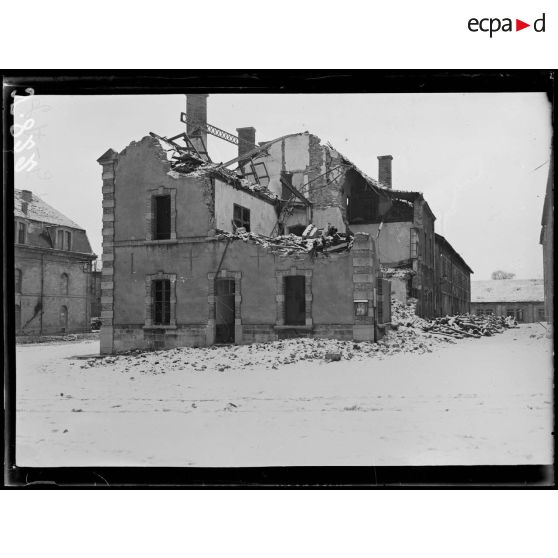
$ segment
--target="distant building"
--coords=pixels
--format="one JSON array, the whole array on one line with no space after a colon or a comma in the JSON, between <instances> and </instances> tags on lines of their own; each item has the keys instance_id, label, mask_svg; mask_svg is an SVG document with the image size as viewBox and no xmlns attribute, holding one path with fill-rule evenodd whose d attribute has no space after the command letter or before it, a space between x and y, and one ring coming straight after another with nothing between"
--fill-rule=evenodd
<instances>
[{"instance_id":1,"label":"distant building","mask_svg":"<svg viewBox=\"0 0 558 558\"><path fill-rule=\"evenodd\" d=\"M85 230L28 190L15 190L14 205L14 218L15 306L15 326L17 335L31 335L56 334L85 331L89 329L90 307L90 277L91 263L97 258L92 252Z\"/></svg>"},{"instance_id":2,"label":"distant building","mask_svg":"<svg viewBox=\"0 0 558 558\"><path fill-rule=\"evenodd\" d=\"M499 316L511 316L521 323L526 323L546 321L544 301L544 283L542 279L519 280L506 280L471 281L471 313L479 315L493 314Z\"/></svg>"},{"instance_id":3,"label":"distant building","mask_svg":"<svg viewBox=\"0 0 558 558\"><path fill-rule=\"evenodd\" d=\"M470 312L471 296L471 281L470 277L473 272L462 258L447 241L443 236L435 233L436 290L435 310L437 315L445 316Z\"/></svg>"},{"instance_id":4,"label":"distant building","mask_svg":"<svg viewBox=\"0 0 558 558\"><path fill-rule=\"evenodd\" d=\"M544 288L545 314L549 323L553 323L553 233L554 235L553 223L553 156L551 155L547 185L542 218L542 227L540 241L543 247Z\"/></svg>"}]
</instances>

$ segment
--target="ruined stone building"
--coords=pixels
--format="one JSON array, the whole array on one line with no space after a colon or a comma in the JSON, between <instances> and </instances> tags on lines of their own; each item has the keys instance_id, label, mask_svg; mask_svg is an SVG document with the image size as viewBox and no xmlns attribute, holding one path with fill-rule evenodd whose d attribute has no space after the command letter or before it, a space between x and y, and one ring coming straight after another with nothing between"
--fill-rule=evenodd
<instances>
[{"instance_id":1,"label":"ruined stone building","mask_svg":"<svg viewBox=\"0 0 558 558\"><path fill-rule=\"evenodd\" d=\"M544 290L544 294L545 316L547 321L552 324L553 322L553 239L554 235L553 216L554 207L553 202L553 173L554 169L553 164L553 154L551 154L543 211L541 227L540 243L543 247Z\"/></svg>"},{"instance_id":2,"label":"ruined stone building","mask_svg":"<svg viewBox=\"0 0 558 558\"><path fill-rule=\"evenodd\" d=\"M187 95L186 132L170 138L152 133L118 153L110 149L98 159L103 177L103 243L101 351L107 353L137 348L211 345L215 343L267 341L297 335L373 341L381 337L391 320L390 301L393 275L402 274L404 295L417 297L420 315L435 314L434 217L421 193L394 191L386 174L382 183L369 177L341 153L309 132L293 133L257 145L254 127L237 128L238 137L207 124L207 95ZM207 131L238 145L238 157L221 164L213 163L207 150ZM380 169L390 173L390 157L380 159Z\"/></svg>"},{"instance_id":3,"label":"ruined stone building","mask_svg":"<svg viewBox=\"0 0 558 558\"><path fill-rule=\"evenodd\" d=\"M91 263L97 258L92 252L85 230L28 190L15 190L14 207L14 251L15 273L15 327L17 335L45 335L86 331L89 327L90 302L89 287Z\"/></svg>"}]
</instances>

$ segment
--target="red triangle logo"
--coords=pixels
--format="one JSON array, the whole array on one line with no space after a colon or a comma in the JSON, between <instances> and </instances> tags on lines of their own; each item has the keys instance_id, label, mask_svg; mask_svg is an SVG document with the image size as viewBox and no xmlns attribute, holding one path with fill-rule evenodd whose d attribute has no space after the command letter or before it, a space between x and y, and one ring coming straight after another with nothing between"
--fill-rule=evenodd
<instances>
[{"instance_id":1,"label":"red triangle logo","mask_svg":"<svg viewBox=\"0 0 558 558\"><path fill-rule=\"evenodd\" d=\"M531 25L522 21L523 20L516 19L516 31L519 31L526 28L530 26Z\"/></svg>"}]
</instances>

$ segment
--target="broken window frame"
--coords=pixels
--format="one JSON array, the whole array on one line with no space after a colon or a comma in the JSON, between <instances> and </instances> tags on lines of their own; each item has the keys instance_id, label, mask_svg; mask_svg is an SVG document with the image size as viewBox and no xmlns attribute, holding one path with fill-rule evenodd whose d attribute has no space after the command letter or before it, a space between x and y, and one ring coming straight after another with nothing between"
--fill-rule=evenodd
<instances>
[{"instance_id":1,"label":"broken window frame","mask_svg":"<svg viewBox=\"0 0 558 558\"><path fill-rule=\"evenodd\" d=\"M243 227L250 233L250 209L238 204L233 203L233 223L237 229Z\"/></svg>"}]
</instances>

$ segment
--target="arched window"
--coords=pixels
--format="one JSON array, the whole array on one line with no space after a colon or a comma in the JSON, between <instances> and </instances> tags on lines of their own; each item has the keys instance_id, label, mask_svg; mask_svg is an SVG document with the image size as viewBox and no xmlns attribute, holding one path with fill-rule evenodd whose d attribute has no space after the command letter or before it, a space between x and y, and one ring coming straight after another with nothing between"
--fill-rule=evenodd
<instances>
[{"instance_id":1,"label":"arched window","mask_svg":"<svg viewBox=\"0 0 558 558\"><path fill-rule=\"evenodd\" d=\"M21 309L20 305L16 305L15 308L15 324L16 332L19 332L21 329Z\"/></svg>"},{"instance_id":2,"label":"arched window","mask_svg":"<svg viewBox=\"0 0 558 558\"><path fill-rule=\"evenodd\" d=\"M62 273L61 278L61 290L62 294L67 295L69 294L69 278L68 274L64 273Z\"/></svg>"},{"instance_id":3,"label":"arched window","mask_svg":"<svg viewBox=\"0 0 558 558\"><path fill-rule=\"evenodd\" d=\"M15 269L15 292L17 293L21 293L22 291L22 271L19 269Z\"/></svg>"},{"instance_id":4,"label":"arched window","mask_svg":"<svg viewBox=\"0 0 558 558\"><path fill-rule=\"evenodd\" d=\"M68 311L67 306L62 306L60 310L60 327L62 332L65 333L68 331Z\"/></svg>"}]
</instances>

